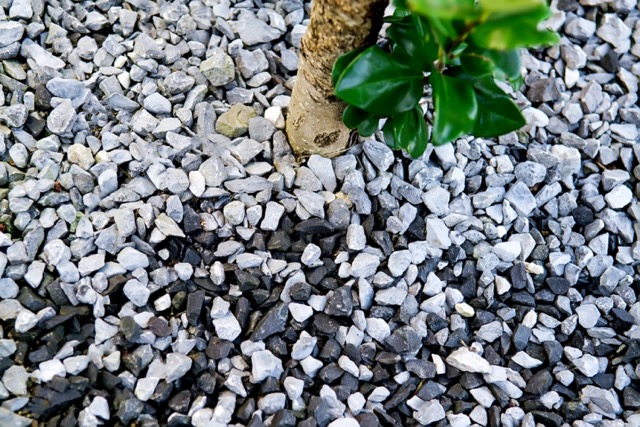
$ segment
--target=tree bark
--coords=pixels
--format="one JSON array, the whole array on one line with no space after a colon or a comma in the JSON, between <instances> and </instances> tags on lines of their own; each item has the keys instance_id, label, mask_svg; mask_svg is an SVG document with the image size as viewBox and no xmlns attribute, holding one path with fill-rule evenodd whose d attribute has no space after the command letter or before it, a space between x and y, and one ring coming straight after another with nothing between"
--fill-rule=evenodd
<instances>
[{"instance_id":1,"label":"tree bark","mask_svg":"<svg viewBox=\"0 0 640 427\"><path fill-rule=\"evenodd\" d=\"M300 58L297 76L290 103L286 126L287 135L294 152L299 156L318 154L330 157L340 154L348 145L351 132L342 122L342 113L346 105L335 96L331 78L333 64L340 55L357 48L374 44L382 24L382 19L388 0L313 0L310 24L301 42Z\"/></svg>"}]
</instances>

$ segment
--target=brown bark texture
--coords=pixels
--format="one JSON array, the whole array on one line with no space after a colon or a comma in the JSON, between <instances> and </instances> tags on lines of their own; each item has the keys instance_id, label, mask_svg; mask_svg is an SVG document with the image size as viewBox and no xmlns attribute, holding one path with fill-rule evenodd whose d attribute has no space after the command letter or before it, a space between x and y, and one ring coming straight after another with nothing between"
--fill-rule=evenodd
<instances>
[{"instance_id":1,"label":"brown bark texture","mask_svg":"<svg viewBox=\"0 0 640 427\"><path fill-rule=\"evenodd\" d=\"M329 157L339 155L348 145L351 132L342 122L341 116L346 105L334 95L331 74L334 62L341 55L356 48L374 44L381 26L387 0L313 0L310 24L301 42L300 60L298 72L289 107L286 125L287 136L294 151L299 157L317 153Z\"/></svg>"}]
</instances>

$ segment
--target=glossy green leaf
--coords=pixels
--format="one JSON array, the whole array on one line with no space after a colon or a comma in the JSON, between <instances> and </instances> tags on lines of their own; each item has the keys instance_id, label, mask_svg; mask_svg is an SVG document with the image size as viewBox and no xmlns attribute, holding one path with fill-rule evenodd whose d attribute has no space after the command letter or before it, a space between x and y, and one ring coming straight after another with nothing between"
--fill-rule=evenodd
<instances>
[{"instance_id":1,"label":"glossy green leaf","mask_svg":"<svg viewBox=\"0 0 640 427\"><path fill-rule=\"evenodd\" d=\"M475 124L471 133L475 136L484 137L493 137L503 135L518 129L525 125L526 122L520 110L510 97L499 88L491 76L481 78L473 79L473 86L478 106L478 112Z\"/></svg>"},{"instance_id":2,"label":"glossy green leaf","mask_svg":"<svg viewBox=\"0 0 640 427\"><path fill-rule=\"evenodd\" d=\"M434 72L430 75L430 80L433 90L433 94L435 110L433 133L434 145L442 145L451 142L472 130L476 120L478 108L474 90L470 83L462 79Z\"/></svg>"},{"instance_id":3,"label":"glossy green leaf","mask_svg":"<svg viewBox=\"0 0 640 427\"><path fill-rule=\"evenodd\" d=\"M430 27L433 38L437 44L444 48L449 44L450 44L451 40L456 39L459 35L458 31L451 21L444 18L426 17Z\"/></svg>"},{"instance_id":4,"label":"glossy green leaf","mask_svg":"<svg viewBox=\"0 0 640 427\"><path fill-rule=\"evenodd\" d=\"M364 50L364 48L359 48L341 55L336 61L333 66L332 71L332 84L335 86L340 77L348 65L350 65Z\"/></svg>"},{"instance_id":5,"label":"glossy green leaf","mask_svg":"<svg viewBox=\"0 0 640 427\"><path fill-rule=\"evenodd\" d=\"M358 125L358 131L361 136L370 136L378 130L379 121L379 117L373 115L369 115L365 120Z\"/></svg>"},{"instance_id":6,"label":"glossy green leaf","mask_svg":"<svg viewBox=\"0 0 640 427\"><path fill-rule=\"evenodd\" d=\"M490 75L494 72L496 66L494 62L489 58L479 54L471 53L460 56L460 64L463 70L468 74L472 76L479 77Z\"/></svg>"},{"instance_id":7,"label":"glossy green leaf","mask_svg":"<svg viewBox=\"0 0 640 427\"><path fill-rule=\"evenodd\" d=\"M509 133L518 129L525 125L526 121L517 105L507 96L496 98L490 98L483 94L477 92L476 96L478 104L478 117L471 133L475 136L482 137L495 137Z\"/></svg>"},{"instance_id":8,"label":"glossy green leaf","mask_svg":"<svg viewBox=\"0 0 640 427\"><path fill-rule=\"evenodd\" d=\"M369 117L369 113L356 107L352 105L347 105L343 113L342 118L345 125L350 129L354 129L358 127L361 123Z\"/></svg>"},{"instance_id":9,"label":"glossy green leaf","mask_svg":"<svg viewBox=\"0 0 640 427\"><path fill-rule=\"evenodd\" d=\"M492 59L496 67L496 77L511 82L518 80L522 77L521 66L521 57L519 48L505 51L488 50L483 53L487 56Z\"/></svg>"},{"instance_id":10,"label":"glossy green leaf","mask_svg":"<svg viewBox=\"0 0 640 427\"><path fill-rule=\"evenodd\" d=\"M519 13L540 7L541 5L545 5L545 0L478 0L478 6L484 11L494 13Z\"/></svg>"},{"instance_id":11,"label":"glossy green leaf","mask_svg":"<svg viewBox=\"0 0 640 427\"><path fill-rule=\"evenodd\" d=\"M387 31L387 36L391 40L394 54L401 57L424 70L429 71L433 63L437 59L438 53L438 47L432 38L427 20L420 16L414 14L392 22Z\"/></svg>"},{"instance_id":12,"label":"glossy green leaf","mask_svg":"<svg viewBox=\"0 0 640 427\"><path fill-rule=\"evenodd\" d=\"M389 147L395 150L402 148L397 145L395 138L394 131L394 122L392 117L388 117L383 128L383 134L385 142Z\"/></svg>"},{"instance_id":13,"label":"glossy green leaf","mask_svg":"<svg viewBox=\"0 0 640 427\"><path fill-rule=\"evenodd\" d=\"M559 39L557 34L550 30L538 30L538 24L550 16L551 12L548 6L545 5L518 15L500 15L481 24L472 32L471 36L476 45L485 49L508 50L524 47L529 47L547 45L556 43Z\"/></svg>"},{"instance_id":14,"label":"glossy green leaf","mask_svg":"<svg viewBox=\"0 0 640 427\"><path fill-rule=\"evenodd\" d=\"M346 126L351 129L357 129L359 134L363 136L368 136L374 133L377 129L379 121L379 117L373 115L352 105L347 105L342 116L343 121Z\"/></svg>"},{"instance_id":15,"label":"glossy green leaf","mask_svg":"<svg viewBox=\"0 0 640 427\"><path fill-rule=\"evenodd\" d=\"M412 11L430 17L452 19L472 19L479 14L476 8L474 0L406 0L407 7Z\"/></svg>"},{"instance_id":16,"label":"glossy green leaf","mask_svg":"<svg viewBox=\"0 0 640 427\"><path fill-rule=\"evenodd\" d=\"M423 80L422 71L400 60L391 54L385 52L376 45L367 49L348 65L339 78L335 86L335 92L336 96L348 103L377 116L383 117L392 115L412 109L418 102L423 92Z\"/></svg>"},{"instance_id":17,"label":"glossy green leaf","mask_svg":"<svg viewBox=\"0 0 640 427\"><path fill-rule=\"evenodd\" d=\"M418 105L413 109L395 116L388 124L389 128L386 133L391 132L394 146L399 147L405 150L414 158L420 157L425 151L428 141L428 129L424 119L422 110Z\"/></svg>"}]
</instances>

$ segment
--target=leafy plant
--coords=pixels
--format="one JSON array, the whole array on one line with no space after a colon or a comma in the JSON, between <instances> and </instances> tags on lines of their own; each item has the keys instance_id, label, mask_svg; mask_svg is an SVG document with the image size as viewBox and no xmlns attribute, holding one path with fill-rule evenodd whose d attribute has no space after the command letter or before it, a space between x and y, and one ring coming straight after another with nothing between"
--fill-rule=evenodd
<instances>
[{"instance_id":1,"label":"leafy plant","mask_svg":"<svg viewBox=\"0 0 640 427\"><path fill-rule=\"evenodd\" d=\"M405 149L412 157L419 157L424 152L429 141L429 131L419 101L423 94L425 82L431 85L434 109L434 117L431 129L431 142L435 145L447 144L466 134L482 137L498 136L518 129L524 125L525 121L517 105L496 83L496 79L508 82L516 91L522 83L519 48L556 44L558 37L555 32L541 28L541 23L552 14L545 0L395 0L395 13L386 19L390 24L387 30L389 47L386 51L377 46L352 51L340 57L334 65L332 76L336 96L348 103L343 115L345 125L366 137L377 131L379 120L387 118L383 130L386 143L395 149Z\"/></svg>"}]
</instances>

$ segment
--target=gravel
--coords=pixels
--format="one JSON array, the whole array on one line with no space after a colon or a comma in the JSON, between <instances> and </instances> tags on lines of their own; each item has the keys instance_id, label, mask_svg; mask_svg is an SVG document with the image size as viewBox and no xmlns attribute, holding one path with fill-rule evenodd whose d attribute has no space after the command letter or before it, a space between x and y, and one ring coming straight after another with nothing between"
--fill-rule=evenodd
<instances>
[{"instance_id":1,"label":"gravel","mask_svg":"<svg viewBox=\"0 0 640 427\"><path fill-rule=\"evenodd\" d=\"M450 145L430 149L416 161L384 145L380 131L332 160L315 155L296 161L283 133L301 38L308 23L309 4L294 0L272 2L74 3L73 9L61 4L17 0L5 2L0 27L0 339L0 426L54 425L297 425L301 426L412 425L492 426L639 425L640 304L638 300L640 195L638 79L640 15L635 1L555 1L549 24L563 34L560 46L523 53L524 86L513 94L529 123L520 131L494 139L463 138Z\"/></svg>"}]
</instances>

